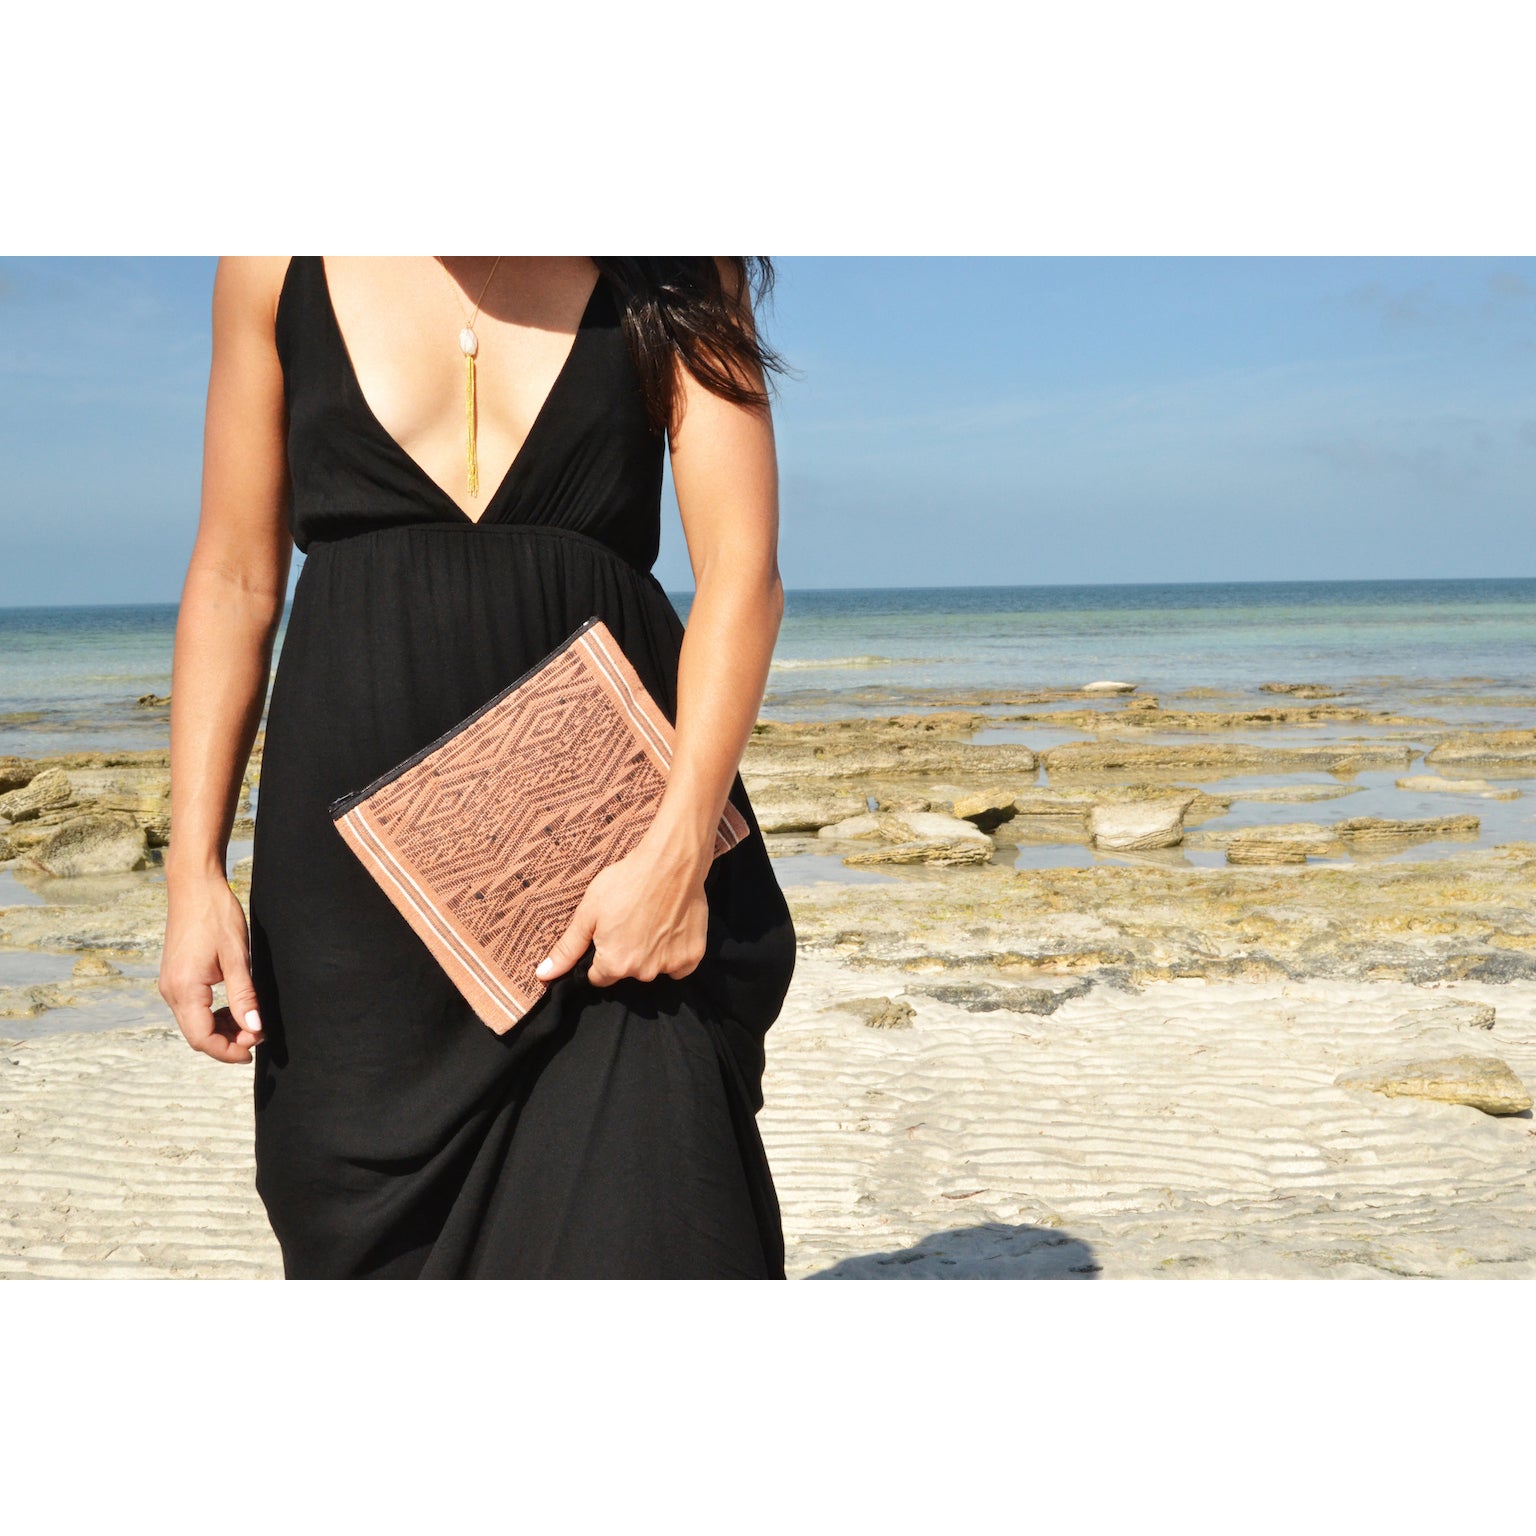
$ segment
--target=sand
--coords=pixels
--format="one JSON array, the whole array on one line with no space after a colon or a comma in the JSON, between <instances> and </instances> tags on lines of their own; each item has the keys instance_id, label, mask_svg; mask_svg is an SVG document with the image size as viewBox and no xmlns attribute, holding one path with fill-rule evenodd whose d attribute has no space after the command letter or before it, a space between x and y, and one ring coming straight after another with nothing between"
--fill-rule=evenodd
<instances>
[{"instance_id":1,"label":"sand","mask_svg":"<svg viewBox=\"0 0 1536 1536\"><path fill-rule=\"evenodd\" d=\"M1046 1015L970 1011L919 993L912 972L802 954L786 1009L770 1035L762 1130L781 1195L791 1278L1536 1276L1536 1132L1532 1119L1338 1089L1336 1075L1378 1061L1451 1052L1496 1055L1536 1084L1536 986L1471 983L1167 981L1134 992L1098 985ZM0 1047L0 1277L278 1277L281 1263L252 1185L250 1075L191 1053L171 1027L149 1027L11 1041ZM838 1004L868 996L904 997L914 1011L907 1028L873 1028ZM1466 1004L1493 1004L1493 1030L1474 1027Z\"/></svg>"}]
</instances>

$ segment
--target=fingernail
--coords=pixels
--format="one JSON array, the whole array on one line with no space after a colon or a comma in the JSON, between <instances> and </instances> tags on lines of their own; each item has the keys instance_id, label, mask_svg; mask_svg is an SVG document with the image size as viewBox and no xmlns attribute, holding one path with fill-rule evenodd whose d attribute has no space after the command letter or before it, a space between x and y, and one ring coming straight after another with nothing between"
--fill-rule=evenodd
<instances>
[{"instance_id":1,"label":"fingernail","mask_svg":"<svg viewBox=\"0 0 1536 1536\"><path fill-rule=\"evenodd\" d=\"M541 978L546 976L552 967L552 959L547 957L540 962L536 968L535 975Z\"/></svg>"},{"instance_id":2,"label":"fingernail","mask_svg":"<svg viewBox=\"0 0 1536 1536\"><path fill-rule=\"evenodd\" d=\"M261 1020L257 1011L253 1009L249 1011L245 1016L245 1022L247 1027L254 1033L259 1033L262 1028Z\"/></svg>"}]
</instances>

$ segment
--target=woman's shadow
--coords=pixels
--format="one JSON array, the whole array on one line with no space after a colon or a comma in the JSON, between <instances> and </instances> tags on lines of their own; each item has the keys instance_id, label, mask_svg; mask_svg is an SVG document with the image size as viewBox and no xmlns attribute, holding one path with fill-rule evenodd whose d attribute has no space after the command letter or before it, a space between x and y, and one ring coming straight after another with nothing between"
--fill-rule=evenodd
<instances>
[{"instance_id":1,"label":"woman's shadow","mask_svg":"<svg viewBox=\"0 0 1536 1536\"><path fill-rule=\"evenodd\" d=\"M852 1256L805 1278L815 1279L1094 1279L1103 1271L1089 1244L1055 1228L986 1223L933 1233L907 1248Z\"/></svg>"}]
</instances>

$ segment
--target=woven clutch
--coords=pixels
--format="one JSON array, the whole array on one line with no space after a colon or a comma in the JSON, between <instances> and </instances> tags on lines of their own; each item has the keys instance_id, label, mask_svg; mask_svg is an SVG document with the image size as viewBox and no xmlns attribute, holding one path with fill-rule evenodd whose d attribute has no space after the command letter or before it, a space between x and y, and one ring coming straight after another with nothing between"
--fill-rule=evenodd
<instances>
[{"instance_id":1,"label":"woven clutch","mask_svg":"<svg viewBox=\"0 0 1536 1536\"><path fill-rule=\"evenodd\" d=\"M328 810L340 834L457 986L480 1019L499 1035L517 1023L548 988L533 972L565 928L593 876L635 847L654 817L673 761L674 732L603 621L593 615L549 654L457 725L367 785L329 802ZM742 841L751 829L728 800L714 838L716 857Z\"/></svg>"}]
</instances>

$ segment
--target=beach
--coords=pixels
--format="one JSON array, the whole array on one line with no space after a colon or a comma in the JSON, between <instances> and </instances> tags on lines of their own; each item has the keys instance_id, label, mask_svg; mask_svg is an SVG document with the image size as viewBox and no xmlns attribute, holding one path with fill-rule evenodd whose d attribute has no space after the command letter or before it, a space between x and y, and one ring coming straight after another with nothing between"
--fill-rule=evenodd
<instances>
[{"instance_id":1,"label":"beach","mask_svg":"<svg viewBox=\"0 0 1536 1536\"><path fill-rule=\"evenodd\" d=\"M1536 1269L1536 819L1529 582L1490 619L1446 602L1426 637L1381 639L1422 597L1375 625L1368 664L1331 650L1339 612L1275 625L1259 648L1252 620L1190 640L1206 621L1127 619L1066 619L1045 609L1019 621L1031 644L1054 627L1053 656L980 646L975 634L1006 632L996 606L902 626L853 604L839 626L817 609L788 634L741 770L794 916L800 948L787 1006L769 1034L761 1128L783 1208L790 1278L1532 1277ZM282 1268L252 1184L250 1069L221 1066L187 1049L156 991L169 823L163 693L148 672L134 701L70 710L22 699L0 755L0 1276L278 1277ZM231 886L247 900L263 746L258 736L230 849ZM42 869L65 826L87 822L68 874ZM949 631L964 635L955 666L939 665Z\"/></svg>"},{"instance_id":2,"label":"beach","mask_svg":"<svg viewBox=\"0 0 1536 1536\"><path fill-rule=\"evenodd\" d=\"M1527 1081L1536 1080L1536 1005L1530 992L1485 984L1160 982L1139 993L1086 994L1048 1015L982 1012L908 992L910 973L806 957L770 1039L761 1127L780 1196L790 1278L1529 1277L1536 1275L1536 1135L1529 1119L1336 1088L1340 1070L1387 1055L1497 1050ZM224 1067L188 1050L174 1029L152 1025L100 1033L45 1036L2 1047L0 1276L279 1278L281 1262L252 1186L250 1069ZM910 995L914 1015L902 1028L874 1028L843 1002ZM1491 1033L1470 1024L1487 1005L1497 1013Z\"/></svg>"}]
</instances>

